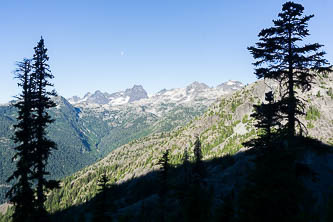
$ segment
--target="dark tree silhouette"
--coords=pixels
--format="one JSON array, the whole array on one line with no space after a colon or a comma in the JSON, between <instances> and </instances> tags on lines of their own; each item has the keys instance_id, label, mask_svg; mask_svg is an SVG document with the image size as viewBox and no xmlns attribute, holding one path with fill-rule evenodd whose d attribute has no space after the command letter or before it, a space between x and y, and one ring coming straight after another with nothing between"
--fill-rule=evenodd
<instances>
[{"instance_id":1,"label":"dark tree silhouette","mask_svg":"<svg viewBox=\"0 0 333 222\"><path fill-rule=\"evenodd\" d=\"M261 137L257 140L255 140L255 145L260 146L264 146L266 147L270 145L272 138L272 128L276 129L276 130L280 127L281 123L282 117L279 113L279 102L274 102L274 97L272 91L270 91L265 94L265 98L266 102L259 105L254 105L254 113L250 115L258 121L255 125L255 126L263 131Z\"/></svg>"},{"instance_id":2,"label":"dark tree silhouette","mask_svg":"<svg viewBox=\"0 0 333 222\"><path fill-rule=\"evenodd\" d=\"M200 182L204 175L204 170L203 166L202 157L201 143L199 138L197 135L194 145L194 151L193 149L194 155L194 162L193 171L193 175L195 182Z\"/></svg>"},{"instance_id":3,"label":"dark tree silhouette","mask_svg":"<svg viewBox=\"0 0 333 222\"><path fill-rule=\"evenodd\" d=\"M193 151L194 153L194 161L192 169L192 172L190 176L190 184L186 188L185 193L184 191L184 196L181 202L183 214L184 214L184 221L189 221L193 222L200 221L210 221L210 214L212 191L207 189L206 185L203 180L206 172L204 166L202 159L201 143L198 135L195 142ZM184 154L184 161L186 158Z\"/></svg>"},{"instance_id":4,"label":"dark tree silhouette","mask_svg":"<svg viewBox=\"0 0 333 222\"><path fill-rule=\"evenodd\" d=\"M169 157L169 150L166 150L163 154L162 158L159 160L158 164L161 165L161 169L160 180L161 186L160 195L164 196L166 193L167 192L168 176L170 168Z\"/></svg>"},{"instance_id":5,"label":"dark tree silhouette","mask_svg":"<svg viewBox=\"0 0 333 222\"><path fill-rule=\"evenodd\" d=\"M189 157L187 148L185 148L183 155L182 161L183 163L184 172L183 173L183 181L185 186L188 186L189 182L190 184L191 178L191 173Z\"/></svg>"},{"instance_id":6,"label":"dark tree silhouette","mask_svg":"<svg viewBox=\"0 0 333 222\"><path fill-rule=\"evenodd\" d=\"M7 182L14 180L16 183L12 187L7 194L11 203L13 203L15 207L15 211L13 215L13 222L26 221L33 221L34 209L34 193L31 182L32 174L33 158L32 154L34 149L33 144L33 118L31 102L32 98L32 84L30 76L31 67L30 60L24 58L23 62L17 64L18 67L15 73L20 82L17 85L22 88L22 93L16 97L18 100L14 105L18 110L18 118L17 116L18 123L14 125L15 131L14 137L13 139L15 143L19 145L14 148L17 151L12 160L16 160L16 169L12 175L8 178Z\"/></svg>"},{"instance_id":7,"label":"dark tree silhouette","mask_svg":"<svg viewBox=\"0 0 333 222\"><path fill-rule=\"evenodd\" d=\"M51 72L47 63L49 59L47 55L47 50L44 45L44 41L42 37L34 49L35 53L32 60L33 63L31 76L35 82L34 98L32 103L36 113L36 117L34 122L35 130L35 142L34 159L35 163L34 168L34 176L37 181L37 197L36 201L39 217L43 217L46 213L44 206L44 203L46 199L45 191L59 187L58 181L48 180L44 177L49 174L46 170L47 162L52 149L56 149L56 144L46 137L46 127L54 121L48 113L48 109L57 106L51 99L51 96L56 96L55 91L47 91L47 87L51 87L54 85L49 82L49 79L53 79L54 77Z\"/></svg>"},{"instance_id":8,"label":"dark tree silhouette","mask_svg":"<svg viewBox=\"0 0 333 222\"><path fill-rule=\"evenodd\" d=\"M160 172L160 176L159 180L160 184L159 196L160 200L161 219L160 219L162 222L166 220L165 203L166 199L166 195L168 191L168 178L170 169L169 156L169 150L166 150L163 154L161 158L158 162L158 163L161 167Z\"/></svg>"},{"instance_id":9,"label":"dark tree silhouette","mask_svg":"<svg viewBox=\"0 0 333 222\"><path fill-rule=\"evenodd\" d=\"M302 129L302 125L297 116L304 115L303 107L303 102L299 99L295 90L298 87L305 91L309 90L314 78L319 74L330 71L331 67L326 59L323 58L325 51L317 51L323 46L317 43L313 44L299 44L305 37L309 36L308 22L314 15L302 16L304 8L301 4L297 4L293 2L286 2L282 8L282 12L278 14L279 18L277 20L273 20L274 26L270 28L264 29L260 32L258 36L260 40L256 45L248 48L248 49L257 61L253 63L256 67L255 72L258 78L266 78L278 80L283 89L281 95L284 106L281 106L281 110L287 120L287 128L288 136L291 137L296 134L296 122Z\"/></svg>"},{"instance_id":10,"label":"dark tree silhouette","mask_svg":"<svg viewBox=\"0 0 333 222\"><path fill-rule=\"evenodd\" d=\"M111 218L106 216L105 212L106 212L107 209L106 204L107 194L109 190L110 186L108 185L109 179L106 175L105 172L98 181L98 190L99 194L96 206L96 211L94 217L94 221L100 221L102 222L111 221Z\"/></svg>"}]
</instances>

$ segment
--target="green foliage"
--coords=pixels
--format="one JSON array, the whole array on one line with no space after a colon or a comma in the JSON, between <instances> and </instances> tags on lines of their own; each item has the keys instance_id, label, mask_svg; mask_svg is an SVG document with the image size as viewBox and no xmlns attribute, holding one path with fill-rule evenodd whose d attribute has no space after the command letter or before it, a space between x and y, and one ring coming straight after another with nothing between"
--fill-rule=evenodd
<instances>
[{"instance_id":1,"label":"green foliage","mask_svg":"<svg viewBox=\"0 0 333 222\"><path fill-rule=\"evenodd\" d=\"M248 123L249 119L247 118L249 118L247 114L246 113L242 119L242 123L244 124Z\"/></svg>"},{"instance_id":2,"label":"green foliage","mask_svg":"<svg viewBox=\"0 0 333 222\"><path fill-rule=\"evenodd\" d=\"M312 122L308 122L307 127L309 129L315 128L314 127L314 126Z\"/></svg>"},{"instance_id":3,"label":"green foliage","mask_svg":"<svg viewBox=\"0 0 333 222\"><path fill-rule=\"evenodd\" d=\"M132 142L156 132L165 132L185 124L195 116L201 114L205 111L205 107L198 108L192 107L175 106L163 119L158 119L153 114L145 113L139 115L134 115L131 110L109 111L97 112L92 109L86 108L75 108L62 97L55 97L54 100L58 106L49 110L49 115L56 120L53 124L48 127L48 137L57 144L58 150L51 154L47 168L50 173L50 179L59 179L72 174L97 161L119 146ZM13 165L10 160L14 153L11 148L15 146L10 139L5 139L0 144L0 165L2 169L0 172L0 184L5 184L5 181L13 171ZM8 106L0 106L0 138L10 138L13 136L12 126L16 123L17 111L14 107ZM3 202L5 194L9 188L0 186L0 203ZM119 116L122 118L114 119L105 119L105 117ZM166 132L163 137L169 136Z\"/></svg>"},{"instance_id":4,"label":"green foliage","mask_svg":"<svg viewBox=\"0 0 333 222\"><path fill-rule=\"evenodd\" d=\"M316 107L312 106L311 105L306 113L306 115L305 119L310 121L311 120L315 121L320 118L320 112Z\"/></svg>"},{"instance_id":5,"label":"green foliage","mask_svg":"<svg viewBox=\"0 0 333 222\"><path fill-rule=\"evenodd\" d=\"M14 212L14 207L9 207L7 210L7 211L3 216L1 212L0 214L0 222L10 222L14 221L12 220Z\"/></svg>"},{"instance_id":6,"label":"green foliage","mask_svg":"<svg viewBox=\"0 0 333 222\"><path fill-rule=\"evenodd\" d=\"M241 100L236 99L235 101L233 100L231 104L231 109L234 114L238 106L242 104Z\"/></svg>"}]
</instances>

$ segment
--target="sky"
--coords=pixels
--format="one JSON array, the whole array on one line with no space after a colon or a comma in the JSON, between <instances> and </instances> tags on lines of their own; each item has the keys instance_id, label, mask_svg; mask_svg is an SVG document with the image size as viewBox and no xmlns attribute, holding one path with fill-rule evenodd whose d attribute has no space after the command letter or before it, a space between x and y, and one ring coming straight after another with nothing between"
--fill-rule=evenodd
<instances>
[{"instance_id":1,"label":"sky","mask_svg":"<svg viewBox=\"0 0 333 222\"><path fill-rule=\"evenodd\" d=\"M14 0L0 0L0 103L7 102L20 92L13 74L16 62L33 56L33 49L42 36L48 49L49 63L52 72L55 77L52 81L58 94L67 98L76 95L82 97L85 93L99 90L110 93L130 88L135 84L140 84L151 94L163 89L184 87L194 81L203 82L213 87L228 80L237 80L246 84L256 81L252 66L253 58L246 48L255 44L258 40L257 36L261 29L272 26L272 20L276 19L285 1L279 0L131 0L92 0L88 1L64 0L32 0L28 1ZM327 54L326 58L333 63L333 0L298 0L305 8L305 15L312 14L316 15L309 23L310 36L306 41L322 43Z\"/></svg>"}]
</instances>

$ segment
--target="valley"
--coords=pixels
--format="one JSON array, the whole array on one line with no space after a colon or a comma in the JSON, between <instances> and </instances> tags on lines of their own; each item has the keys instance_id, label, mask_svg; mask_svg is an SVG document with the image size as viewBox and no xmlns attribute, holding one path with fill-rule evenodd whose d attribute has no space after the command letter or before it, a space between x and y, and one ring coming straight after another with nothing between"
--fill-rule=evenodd
<instances>
[{"instance_id":1,"label":"valley","mask_svg":"<svg viewBox=\"0 0 333 222\"><path fill-rule=\"evenodd\" d=\"M51 154L48 167L53 178L59 179L69 175L91 164L104 157L114 149L129 142L149 135L153 133L166 132L183 125L202 113L215 101L221 96L239 89L244 86L240 82L230 81L213 88L201 83L196 82L182 89L163 90L148 98L146 92L141 85L121 92L114 93L104 98L102 92L89 93L82 99L75 100L76 96L67 100L62 97L53 98L57 106L49 112L56 120L54 124L50 125L48 132L49 137L57 143L58 150ZM1 160L0 183L5 185L0 187L0 201L4 202L4 195L9 186L5 181L12 172L13 166L11 159L14 154L13 150L14 144L11 138L13 134L13 126L16 121L16 109L8 105L0 106L0 156ZM122 104L114 101L124 101Z\"/></svg>"},{"instance_id":2,"label":"valley","mask_svg":"<svg viewBox=\"0 0 333 222\"><path fill-rule=\"evenodd\" d=\"M112 214L116 217L123 215L131 215L138 218L142 202L146 202L148 209L156 203L158 190L153 188L158 182L156 174L160 168L158 162L165 150L169 150L171 165L180 171L175 176L183 177L181 171L185 148L189 153L190 162L194 161L193 150L195 138L199 134L202 145L203 160L207 163L207 177L205 181L214 188L214 198L215 208L222 200L220 195L229 196L234 189L240 190L246 182L248 172L252 169L255 156L248 148L244 147L243 143L257 136L258 132L254 126L254 119L250 117L253 110L253 105L261 103L264 99L265 92L273 88L278 91L277 85L272 82L257 81L229 95L223 96L216 102L212 104L204 114L195 118L184 126L165 133L155 133L150 136L135 140L116 149L103 159L63 180L61 189L52 192L47 202L47 206L50 212L57 212L64 209L62 216L70 220L71 216L66 213L69 206L72 206L70 211L75 212L76 217L88 217L93 214L92 205L98 192L97 181L104 173L110 178L110 184L117 184L124 189L133 191L113 198L112 203L118 206ZM330 75L316 80L316 82L308 93L304 93L300 96L309 101L306 117L302 120L308 125L313 125L309 129L308 136L319 140L328 145L332 145L333 131L333 124L326 124L333 121L333 98L328 94L333 85L333 72ZM318 162L323 157L317 157L309 151L305 151L314 162L312 167L318 167L318 163L328 171L333 170L333 166L329 162L333 156L327 155L328 160L322 163ZM324 207L326 202L319 199L318 208ZM145 190L143 183L151 187L151 191ZM144 193L141 195L135 194L134 190ZM172 183L177 184L177 179L172 179ZM325 188L322 192L329 192ZM313 114L315 108L317 114ZM318 144L313 146L325 146ZM319 91L321 96L317 96ZM321 192L319 196L325 194ZM303 159L299 161L307 161ZM323 178L319 180L327 180ZM134 199L133 195L137 195Z\"/></svg>"},{"instance_id":3,"label":"valley","mask_svg":"<svg viewBox=\"0 0 333 222\"><path fill-rule=\"evenodd\" d=\"M1 87L0 100L0 222L163 222L333 222L333 84L332 29L332 2L323 0L298 2L288 1L224 1L131 1L74 2L70 1L34 2L18 2L14 0L1 5L0 10L3 31L0 58Z\"/></svg>"}]
</instances>

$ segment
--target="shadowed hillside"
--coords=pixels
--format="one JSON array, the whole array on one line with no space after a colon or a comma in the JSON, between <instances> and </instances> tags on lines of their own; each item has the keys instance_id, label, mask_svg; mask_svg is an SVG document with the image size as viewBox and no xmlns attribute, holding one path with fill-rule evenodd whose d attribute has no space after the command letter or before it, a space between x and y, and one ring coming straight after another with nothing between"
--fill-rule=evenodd
<instances>
[{"instance_id":1,"label":"shadowed hillside","mask_svg":"<svg viewBox=\"0 0 333 222\"><path fill-rule=\"evenodd\" d=\"M204 161L203 168L206 172L202 179L202 182L197 184L191 180L194 164L184 165L172 165L168 178L166 197L165 201L166 205L165 212L167 221L190 221L192 214L198 217L205 216L205 221L247 221L330 221L330 214L333 210L330 196L332 191L333 175L333 148L313 139L296 137L292 146L288 148L278 145L272 150L251 149L232 156L228 155L222 157ZM160 221L162 213L160 193L160 170L155 170L146 174L126 181L116 185L112 185L103 193L99 193L91 199L83 203L55 212L51 218L56 222L60 217L65 221L90 221L95 217L102 196L106 195L106 206L105 215L116 221ZM201 206L193 212L193 205L197 200Z\"/></svg>"},{"instance_id":2,"label":"shadowed hillside","mask_svg":"<svg viewBox=\"0 0 333 222\"><path fill-rule=\"evenodd\" d=\"M250 115L253 110L253 105L263 102L265 91L270 89L264 81L258 81L231 95L223 98L217 103L213 104L207 112L202 116L193 120L187 125L168 133L160 133L134 141L117 149L112 152L105 158L95 164L84 169L63 180L61 189L56 191L50 195L50 200L54 198L53 204L49 204L51 211L63 209L74 204L79 204L89 200L97 193L97 181L100 175L104 172L116 183L120 183L146 174L157 169L156 165L163 151L169 148L170 152L170 160L172 164L181 164L183 153L186 147L191 150L196 135L200 135L204 160L208 160L221 157L227 154L236 154L237 152L247 150L241 144L257 135L257 131L254 126L254 120ZM303 95L305 98L309 98L309 107L314 107L319 115L313 113L310 108L304 123L312 124L315 126L309 129L309 135L313 137L318 138L325 143L329 143L333 137L331 125L326 123L333 120L329 107L323 104L330 104L333 100L329 95L322 94L322 98L316 96L317 87L313 87L313 91Z\"/></svg>"}]
</instances>

